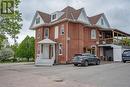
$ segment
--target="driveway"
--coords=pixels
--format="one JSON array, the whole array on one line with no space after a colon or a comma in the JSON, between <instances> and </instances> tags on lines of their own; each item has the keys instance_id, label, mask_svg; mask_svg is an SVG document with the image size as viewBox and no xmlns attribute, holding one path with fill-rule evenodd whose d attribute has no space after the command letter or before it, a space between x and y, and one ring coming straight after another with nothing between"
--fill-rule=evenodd
<instances>
[{"instance_id":1,"label":"driveway","mask_svg":"<svg viewBox=\"0 0 130 87\"><path fill-rule=\"evenodd\" d=\"M98 66L93 65L86 67L75 67L72 65L58 65L50 67L35 67L34 65L30 64L1 64L0 67L0 87L130 87L130 63L113 63L109 64L98 65Z\"/></svg>"}]
</instances>

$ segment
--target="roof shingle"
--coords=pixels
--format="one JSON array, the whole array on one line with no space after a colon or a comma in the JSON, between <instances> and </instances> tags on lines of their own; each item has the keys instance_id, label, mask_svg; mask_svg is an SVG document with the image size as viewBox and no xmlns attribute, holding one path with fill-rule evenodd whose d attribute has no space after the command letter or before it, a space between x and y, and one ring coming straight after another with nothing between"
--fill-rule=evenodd
<instances>
[{"instance_id":1,"label":"roof shingle","mask_svg":"<svg viewBox=\"0 0 130 87\"><path fill-rule=\"evenodd\" d=\"M90 17L88 17L91 23L92 24L96 24L101 17L101 16L105 14L103 13Z\"/></svg>"},{"instance_id":2,"label":"roof shingle","mask_svg":"<svg viewBox=\"0 0 130 87\"><path fill-rule=\"evenodd\" d=\"M51 20L51 15L48 14L43 12L37 11L44 21L45 23L49 23Z\"/></svg>"}]
</instances>

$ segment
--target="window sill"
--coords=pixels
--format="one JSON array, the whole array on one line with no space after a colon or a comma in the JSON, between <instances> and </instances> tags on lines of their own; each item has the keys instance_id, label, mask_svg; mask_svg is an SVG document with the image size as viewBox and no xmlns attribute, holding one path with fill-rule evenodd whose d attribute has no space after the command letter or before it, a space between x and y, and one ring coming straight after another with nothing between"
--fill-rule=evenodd
<instances>
[{"instance_id":1,"label":"window sill","mask_svg":"<svg viewBox=\"0 0 130 87\"><path fill-rule=\"evenodd\" d=\"M62 56L64 54L59 54L59 56Z\"/></svg>"}]
</instances>

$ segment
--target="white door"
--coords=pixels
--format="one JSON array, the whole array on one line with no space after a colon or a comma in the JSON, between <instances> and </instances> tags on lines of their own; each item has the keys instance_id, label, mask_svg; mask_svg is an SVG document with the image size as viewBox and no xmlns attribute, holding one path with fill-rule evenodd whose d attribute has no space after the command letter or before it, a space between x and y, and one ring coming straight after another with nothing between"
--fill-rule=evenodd
<instances>
[{"instance_id":1,"label":"white door","mask_svg":"<svg viewBox=\"0 0 130 87\"><path fill-rule=\"evenodd\" d=\"M48 44L44 44L43 47L43 58L48 58L49 60L49 45Z\"/></svg>"}]
</instances>

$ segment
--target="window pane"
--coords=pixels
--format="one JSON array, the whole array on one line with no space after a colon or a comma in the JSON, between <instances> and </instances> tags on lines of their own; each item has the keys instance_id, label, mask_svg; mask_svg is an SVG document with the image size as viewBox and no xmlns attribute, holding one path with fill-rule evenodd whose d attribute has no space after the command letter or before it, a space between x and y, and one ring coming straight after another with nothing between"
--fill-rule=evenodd
<instances>
[{"instance_id":1,"label":"window pane","mask_svg":"<svg viewBox=\"0 0 130 87\"><path fill-rule=\"evenodd\" d=\"M44 31L44 38L49 38L49 28L45 28Z\"/></svg>"},{"instance_id":2,"label":"window pane","mask_svg":"<svg viewBox=\"0 0 130 87\"><path fill-rule=\"evenodd\" d=\"M64 35L64 25L61 26L60 34L63 35Z\"/></svg>"},{"instance_id":3,"label":"window pane","mask_svg":"<svg viewBox=\"0 0 130 87\"><path fill-rule=\"evenodd\" d=\"M62 43L59 43L59 55L62 55L63 47L62 48Z\"/></svg>"},{"instance_id":4,"label":"window pane","mask_svg":"<svg viewBox=\"0 0 130 87\"><path fill-rule=\"evenodd\" d=\"M102 18L101 20L101 24L104 25L104 22Z\"/></svg>"},{"instance_id":5,"label":"window pane","mask_svg":"<svg viewBox=\"0 0 130 87\"><path fill-rule=\"evenodd\" d=\"M96 39L96 30L92 29L94 30L91 30L91 39Z\"/></svg>"},{"instance_id":6,"label":"window pane","mask_svg":"<svg viewBox=\"0 0 130 87\"><path fill-rule=\"evenodd\" d=\"M39 24L40 22L40 17L38 18L36 18L36 24Z\"/></svg>"},{"instance_id":7,"label":"window pane","mask_svg":"<svg viewBox=\"0 0 130 87\"><path fill-rule=\"evenodd\" d=\"M55 39L59 38L58 37L59 29L58 31L59 27L57 25L55 28Z\"/></svg>"}]
</instances>

